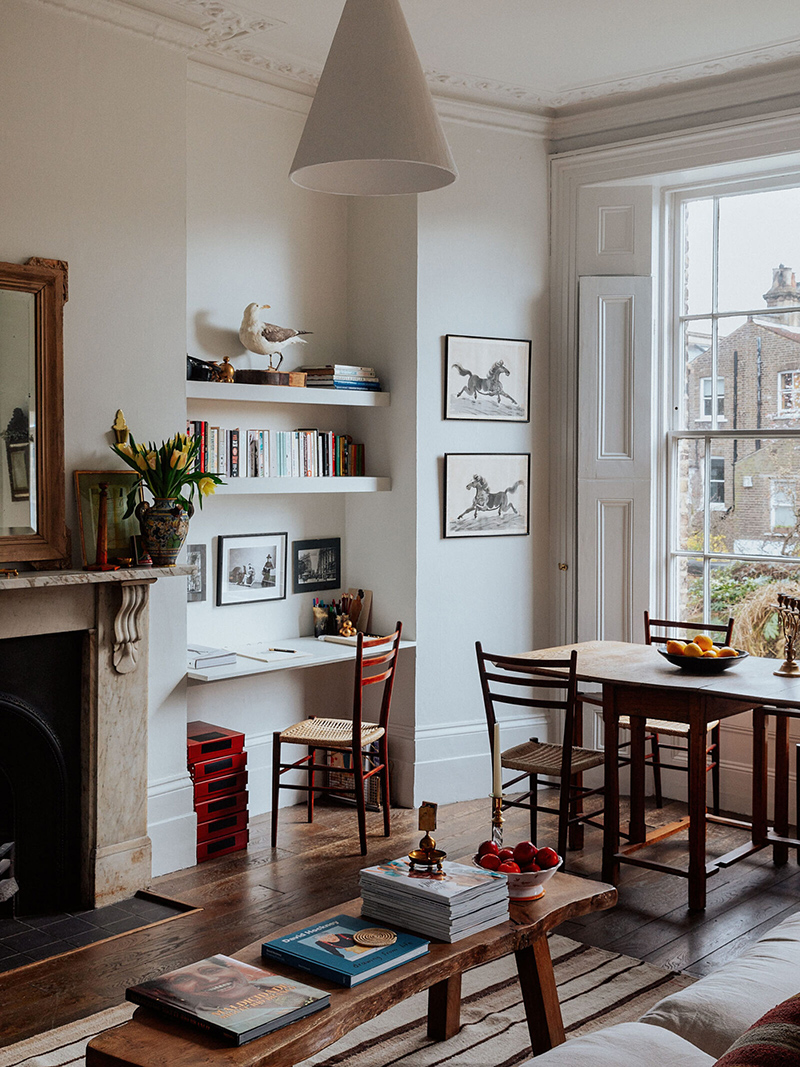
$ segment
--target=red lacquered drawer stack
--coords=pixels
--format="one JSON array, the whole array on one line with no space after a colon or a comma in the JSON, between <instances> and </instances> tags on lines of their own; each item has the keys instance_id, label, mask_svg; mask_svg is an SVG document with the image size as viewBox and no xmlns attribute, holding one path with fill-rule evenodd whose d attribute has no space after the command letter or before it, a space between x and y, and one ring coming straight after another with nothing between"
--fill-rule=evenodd
<instances>
[{"instance_id":1,"label":"red lacquered drawer stack","mask_svg":"<svg viewBox=\"0 0 800 1067\"><path fill-rule=\"evenodd\" d=\"M197 863L245 848L248 842L247 775L243 733L200 721L187 724L188 765L194 784L194 805L198 820L197 833Z\"/></svg>"}]
</instances>

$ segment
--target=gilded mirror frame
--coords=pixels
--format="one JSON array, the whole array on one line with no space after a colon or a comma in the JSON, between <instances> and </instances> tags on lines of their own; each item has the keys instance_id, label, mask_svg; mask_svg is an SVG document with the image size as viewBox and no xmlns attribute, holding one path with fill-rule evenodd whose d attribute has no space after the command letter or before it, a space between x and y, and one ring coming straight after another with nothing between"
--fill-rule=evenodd
<instances>
[{"instance_id":1,"label":"gilded mirror frame","mask_svg":"<svg viewBox=\"0 0 800 1067\"><path fill-rule=\"evenodd\" d=\"M0 562L60 563L67 557L68 541L65 520L65 480L63 414L63 306L68 297L68 266L62 261L32 257L26 264L0 263L0 288L33 294L35 303L34 327L37 436L36 459L36 523L35 532L0 536Z\"/></svg>"}]
</instances>

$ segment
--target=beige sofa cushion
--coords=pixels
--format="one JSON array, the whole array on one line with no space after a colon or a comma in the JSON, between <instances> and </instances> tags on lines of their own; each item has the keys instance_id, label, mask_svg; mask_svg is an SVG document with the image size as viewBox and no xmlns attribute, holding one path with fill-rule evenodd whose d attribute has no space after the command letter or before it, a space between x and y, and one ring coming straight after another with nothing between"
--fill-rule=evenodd
<instances>
[{"instance_id":1,"label":"beige sofa cushion","mask_svg":"<svg viewBox=\"0 0 800 1067\"><path fill-rule=\"evenodd\" d=\"M694 984L663 999L641 1017L641 1022L665 1028L684 1038L716 1059L721 1057L735 1039L772 1007L800 991L800 913L797 913L764 936L740 956Z\"/></svg>"},{"instance_id":2,"label":"beige sofa cushion","mask_svg":"<svg viewBox=\"0 0 800 1067\"><path fill-rule=\"evenodd\" d=\"M568 1040L563 1044L526 1062L522 1067L646 1067L651 1064L660 1067L712 1067L715 1059L667 1030L634 1022L619 1024Z\"/></svg>"}]
</instances>

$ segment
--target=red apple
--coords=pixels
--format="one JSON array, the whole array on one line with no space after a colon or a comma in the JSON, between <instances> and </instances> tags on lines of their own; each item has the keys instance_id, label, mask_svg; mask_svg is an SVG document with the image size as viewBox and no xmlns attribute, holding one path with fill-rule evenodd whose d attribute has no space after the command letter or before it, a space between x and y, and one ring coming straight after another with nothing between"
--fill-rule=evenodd
<instances>
[{"instance_id":1,"label":"red apple","mask_svg":"<svg viewBox=\"0 0 800 1067\"><path fill-rule=\"evenodd\" d=\"M541 869L548 869L557 866L560 861L557 853L552 848L546 847L538 850L535 857L535 861Z\"/></svg>"},{"instance_id":2,"label":"red apple","mask_svg":"<svg viewBox=\"0 0 800 1067\"><path fill-rule=\"evenodd\" d=\"M500 867L501 862L498 856L491 853L486 853L479 859L478 863L482 868L490 870L496 870Z\"/></svg>"},{"instance_id":3,"label":"red apple","mask_svg":"<svg viewBox=\"0 0 800 1067\"><path fill-rule=\"evenodd\" d=\"M521 867L522 873L535 873L540 871L542 869L534 862Z\"/></svg>"},{"instance_id":4,"label":"red apple","mask_svg":"<svg viewBox=\"0 0 800 1067\"><path fill-rule=\"evenodd\" d=\"M503 873L507 874L514 873L520 873L520 867L515 861L506 861L501 863L497 869L499 873Z\"/></svg>"},{"instance_id":5,"label":"red apple","mask_svg":"<svg viewBox=\"0 0 800 1067\"><path fill-rule=\"evenodd\" d=\"M537 846L530 841L526 840L521 842L514 847L513 852L513 859L522 867L534 861L537 855Z\"/></svg>"},{"instance_id":6,"label":"red apple","mask_svg":"<svg viewBox=\"0 0 800 1067\"><path fill-rule=\"evenodd\" d=\"M503 862L511 860L515 860L515 856L513 848L503 848L499 851L498 855L502 863Z\"/></svg>"},{"instance_id":7,"label":"red apple","mask_svg":"<svg viewBox=\"0 0 800 1067\"><path fill-rule=\"evenodd\" d=\"M477 853L479 857L488 854L498 855L499 851L499 846L493 841L488 840L483 842L479 845Z\"/></svg>"}]
</instances>

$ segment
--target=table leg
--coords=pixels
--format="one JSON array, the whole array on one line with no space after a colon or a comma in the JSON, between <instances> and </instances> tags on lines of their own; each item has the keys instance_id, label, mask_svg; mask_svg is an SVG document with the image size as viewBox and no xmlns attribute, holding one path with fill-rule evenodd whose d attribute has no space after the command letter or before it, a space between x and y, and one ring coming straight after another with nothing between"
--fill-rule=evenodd
<instances>
[{"instance_id":1,"label":"table leg","mask_svg":"<svg viewBox=\"0 0 800 1067\"><path fill-rule=\"evenodd\" d=\"M767 841L768 766L767 761L766 726L767 717L763 708L757 707L752 711L752 761L753 765L752 790L752 842L762 847Z\"/></svg>"},{"instance_id":2,"label":"table leg","mask_svg":"<svg viewBox=\"0 0 800 1067\"><path fill-rule=\"evenodd\" d=\"M618 715L615 704L615 695L612 687L605 685L603 689L604 747L604 793L602 878L604 882L616 885L619 877L619 862L613 859L619 848L619 736Z\"/></svg>"},{"instance_id":3,"label":"table leg","mask_svg":"<svg viewBox=\"0 0 800 1067\"><path fill-rule=\"evenodd\" d=\"M645 717L638 715L631 715L630 734L630 752L631 756L630 773L630 821L629 830L631 843L645 842L646 838L645 811Z\"/></svg>"},{"instance_id":4,"label":"table leg","mask_svg":"<svg viewBox=\"0 0 800 1067\"><path fill-rule=\"evenodd\" d=\"M532 1051L535 1056L565 1042L565 1036L552 961L546 936L542 936L534 941L532 945L515 953L521 990L526 1013Z\"/></svg>"},{"instance_id":5,"label":"table leg","mask_svg":"<svg viewBox=\"0 0 800 1067\"><path fill-rule=\"evenodd\" d=\"M457 973L442 981L430 986L428 993L428 1012L427 1035L430 1040L445 1041L454 1036L460 1028L461 986L461 974Z\"/></svg>"},{"instance_id":6,"label":"table leg","mask_svg":"<svg viewBox=\"0 0 800 1067\"><path fill-rule=\"evenodd\" d=\"M688 762L689 867L689 909L702 910L706 905L706 719L702 700L693 700L689 715L690 727Z\"/></svg>"},{"instance_id":7,"label":"table leg","mask_svg":"<svg viewBox=\"0 0 800 1067\"><path fill-rule=\"evenodd\" d=\"M788 817L789 791L789 717L778 712L775 716L775 775L774 798L774 817L773 822L775 834L782 837L788 837L789 824ZM775 864L782 865L788 862L788 845L779 843L773 845L773 860Z\"/></svg>"}]
</instances>

